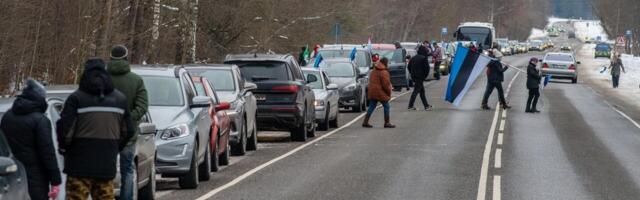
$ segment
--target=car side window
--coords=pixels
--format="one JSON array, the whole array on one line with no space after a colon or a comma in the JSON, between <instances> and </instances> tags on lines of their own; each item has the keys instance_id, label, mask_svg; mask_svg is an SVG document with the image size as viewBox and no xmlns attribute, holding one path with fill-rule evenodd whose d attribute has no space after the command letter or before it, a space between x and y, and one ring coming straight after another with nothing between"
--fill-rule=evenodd
<instances>
[{"instance_id":1,"label":"car side window","mask_svg":"<svg viewBox=\"0 0 640 200\"><path fill-rule=\"evenodd\" d=\"M325 72L322 72L322 77L324 80L324 85L327 86L330 84L331 84L330 79L328 79L328 77Z\"/></svg>"},{"instance_id":2,"label":"car side window","mask_svg":"<svg viewBox=\"0 0 640 200\"><path fill-rule=\"evenodd\" d=\"M236 84L237 82L237 89L238 87L241 91L244 88L245 84L244 84L245 82L239 70L234 70L235 74Z\"/></svg>"},{"instance_id":3,"label":"car side window","mask_svg":"<svg viewBox=\"0 0 640 200\"><path fill-rule=\"evenodd\" d=\"M290 61L289 63L292 74L293 72L293 77L297 80L305 80L305 79L301 70L300 69L300 68L295 61Z\"/></svg>"}]
</instances>

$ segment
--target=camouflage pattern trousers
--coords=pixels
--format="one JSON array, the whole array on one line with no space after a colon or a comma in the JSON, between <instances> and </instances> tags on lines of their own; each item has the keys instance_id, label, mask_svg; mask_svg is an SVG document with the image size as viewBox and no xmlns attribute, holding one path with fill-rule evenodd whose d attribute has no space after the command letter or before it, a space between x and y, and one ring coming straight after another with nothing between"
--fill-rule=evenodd
<instances>
[{"instance_id":1,"label":"camouflage pattern trousers","mask_svg":"<svg viewBox=\"0 0 640 200\"><path fill-rule=\"evenodd\" d=\"M115 198L114 193L114 185L113 180L105 180L89 178L83 178L73 177L69 176L66 183L66 194L67 200L87 200L90 194L92 200L112 200Z\"/></svg>"}]
</instances>

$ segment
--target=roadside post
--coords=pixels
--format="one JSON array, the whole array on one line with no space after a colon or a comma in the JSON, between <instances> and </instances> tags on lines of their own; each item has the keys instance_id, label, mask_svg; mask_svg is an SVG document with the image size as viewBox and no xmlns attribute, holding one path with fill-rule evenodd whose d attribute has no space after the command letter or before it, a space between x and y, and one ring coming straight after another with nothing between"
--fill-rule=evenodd
<instances>
[{"instance_id":1,"label":"roadside post","mask_svg":"<svg viewBox=\"0 0 640 200\"><path fill-rule=\"evenodd\" d=\"M633 54L633 34L631 30L626 30L625 35L627 36L628 40L629 41L627 46L628 50L628 51L632 56Z\"/></svg>"},{"instance_id":2,"label":"roadside post","mask_svg":"<svg viewBox=\"0 0 640 200\"><path fill-rule=\"evenodd\" d=\"M443 27L441 31L441 42L444 42L444 40L443 40L445 35L448 34L448 29L447 27Z\"/></svg>"}]
</instances>

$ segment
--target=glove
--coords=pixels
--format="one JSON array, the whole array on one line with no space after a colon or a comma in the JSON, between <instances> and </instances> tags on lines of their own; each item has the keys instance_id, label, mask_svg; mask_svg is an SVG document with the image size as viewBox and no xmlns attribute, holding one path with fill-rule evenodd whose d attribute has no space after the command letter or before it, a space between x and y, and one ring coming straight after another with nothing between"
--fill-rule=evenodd
<instances>
[{"instance_id":1,"label":"glove","mask_svg":"<svg viewBox=\"0 0 640 200\"><path fill-rule=\"evenodd\" d=\"M59 186L60 185L54 185L56 186L51 186L51 189L49 193L48 194L48 195L50 199L54 199L55 200L57 197L60 191Z\"/></svg>"}]
</instances>

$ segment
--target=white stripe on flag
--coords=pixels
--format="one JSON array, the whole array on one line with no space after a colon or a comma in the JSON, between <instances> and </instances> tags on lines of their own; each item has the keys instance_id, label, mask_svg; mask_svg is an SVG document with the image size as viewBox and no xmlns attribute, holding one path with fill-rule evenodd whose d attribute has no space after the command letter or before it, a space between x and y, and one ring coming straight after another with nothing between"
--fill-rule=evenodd
<instances>
[{"instance_id":1,"label":"white stripe on flag","mask_svg":"<svg viewBox=\"0 0 640 200\"><path fill-rule=\"evenodd\" d=\"M464 88L463 89L455 99L453 103L455 106L459 106L464 96L475 82L476 80L479 76L483 72L485 68L491 60L492 59L488 57L483 55L480 55L477 60L470 75L469 76Z\"/></svg>"}]
</instances>

